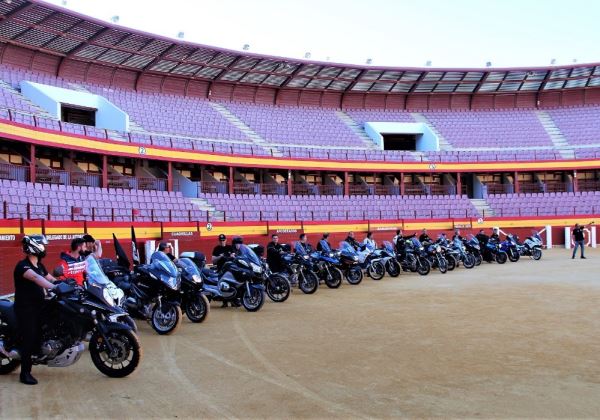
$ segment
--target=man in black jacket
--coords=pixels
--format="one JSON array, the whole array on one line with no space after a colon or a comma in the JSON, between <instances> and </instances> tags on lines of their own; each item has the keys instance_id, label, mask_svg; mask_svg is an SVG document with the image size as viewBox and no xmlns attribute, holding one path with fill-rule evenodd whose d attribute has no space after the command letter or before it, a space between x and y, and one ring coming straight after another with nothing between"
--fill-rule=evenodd
<instances>
[{"instance_id":1,"label":"man in black jacket","mask_svg":"<svg viewBox=\"0 0 600 420\"><path fill-rule=\"evenodd\" d=\"M430 243L433 242L429 236L428 237L427 229L423 227L421 235L419 236L419 240L421 243L428 242Z\"/></svg>"},{"instance_id":2,"label":"man in black jacket","mask_svg":"<svg viewBox=\"0 0 600 420\"><path fill-rule=\"evenodd\" d=\"M580 259L587 259L584 255L585 241L584 232L584 228L577 224L576 224L573 230L572 234L575 245L572 256L572 260L576 257L577 250L580 246L581 249L581 254Z\"/></svg>"},{"instance_id":3,"label":"man in black jacket","mask_svg":"<svg viewBox=\"0 0 600 420\"><path fill-rule=\"evenodd\" d=\"M281 256L282 246L279 242L278 234L272 234L272 241L268 243L267 248L267 262L272 272L278 272L282 271Z\"/></svg>"},{"instance_id":4,"label":"man in black jacket","mask_svg":"<svg viewBox=\"0 0 600 420\"><path fill-rule=\"evenodd\" d=\"M317 251L321 252L321 251L325 250L326 251L331 251L331 246L329 242L328 241L329 233L324 233L321 239L317 245Z\"/></svg>"},{"instance_id":5,"label":"man in black jacket","mask_svg":"<svg viewBox=\"0 0 600 420\"><path fill-rule=\"evenodd\" d=\"M356 250L358 250L361 246L359 242L355 239L353 230L348 233L348 235L345 240L348 243Z\"/></svg>"}]
</instances>

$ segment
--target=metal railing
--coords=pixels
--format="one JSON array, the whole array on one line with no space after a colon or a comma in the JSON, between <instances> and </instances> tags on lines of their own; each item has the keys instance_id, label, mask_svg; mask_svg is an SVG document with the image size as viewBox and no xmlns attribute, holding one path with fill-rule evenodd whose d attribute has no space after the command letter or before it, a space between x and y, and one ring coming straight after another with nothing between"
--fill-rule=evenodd
<instances>
[{"instance_id":1,"label":"metal railing","mask_svg":"<svg viewBox=\"0 0 600 420\"><path fill-rule=\"evenodd\" d=\"M4 179L25 182L29 182L30 178L29 166L22 166L10 164L0 163L0 179Z\"/></svg>"}]
</instances>

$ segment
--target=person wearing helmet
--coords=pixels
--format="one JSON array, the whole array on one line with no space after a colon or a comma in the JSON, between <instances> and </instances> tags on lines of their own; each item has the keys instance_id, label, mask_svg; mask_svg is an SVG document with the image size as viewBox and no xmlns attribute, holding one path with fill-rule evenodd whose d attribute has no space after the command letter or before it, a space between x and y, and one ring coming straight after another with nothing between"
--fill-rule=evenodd
<instances>
[{"instance_id":1,"label":"person wearing helmet","mask_svg":"<svg viewBox=\"0 0 600 420\"><path fill-rule=\"evenodd\" d=\"M26 256L23 260L18 262L14 270L14 307L21 339L21 365L20 382L29 385L35 385L38 381L31 375L32 363L31 357L33 353L40 345L40 325L41 309L43 305L46 291L52 289L56 286L51 282L56 280L46 269L41 261L46 254L47 240L43 235L24 236L22 241L23 251Z\"/></svg>"},{"instance_id":2,"label":"person wearing helmet","mask_svg":"<svg viewBox=\"0 0 600 420\"><path fill-rule=\"evenodd\" d=\"M234 251L232 246L227 245L227 239L224 234L220 234L218 238L219 244L213 249L212 256L212 263L216 266L219 271L227 259L230 258Z\"/></svg>"}]
</instances>

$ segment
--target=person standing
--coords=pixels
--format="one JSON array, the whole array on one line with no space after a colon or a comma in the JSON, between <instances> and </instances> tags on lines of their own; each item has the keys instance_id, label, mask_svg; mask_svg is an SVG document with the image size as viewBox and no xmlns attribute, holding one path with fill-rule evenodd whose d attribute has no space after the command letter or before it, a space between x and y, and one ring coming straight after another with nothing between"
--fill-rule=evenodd
<instances>
[{"instance_id":1,"label":"person standing","mask_svg":"<svg viewBox=\"0 0 600 420\"><path fill-rule=\"evenodd\" d=\"M363 244L368 250L372 252L372 251L376 250L377 247L376 242L373 238L373 233L371 232L367 232L367 234L364 240L363 239Z\"/></svg>"},{"instance_id":2,"label":"person standing","mask_svg":"<svg viewBox=\"0 0 600 420\"><path fill-rule=\"evenodd\" d=\"M22 241L23 251L26 257L18 262L14 270L14 285L15 289L14 302L15 315L17 319L18 329L21 339L21 365L20 382L27 385L34 385L38 383L31 373L32 367L32 355L39 349L40 343L41 311L44 305L45 290L52 290L56 286L50 281L57 281L54 277L48 273L41 261L46 254L47 240L43 235L24 236Z\"/></svg>"},{"instance_id":3,"label":"person standing","mask_svg":"<svg viewBox=\"0 0 600 420\"><path fill-rule=\"evenodd\" d=\"M212 263L217 266L217 269L220 270L228 258L230 258L234 251L233 247L227 244L227 237L223 234L218 235L218 245L213 249L212 256Z\"/></svg>"},{"instance_id":4,"label":"person standing","mask_svg":"<svg viewBox=\"0 0 600 420\"><path fill-rule=\"evenodd\" d=\"M283 246L279 242L279 238L277 234L273 234L271 238L272 240L268 243L267 248L267 262L272 271L276 273L281 272L283 268L281 260L281 255Z\"/></svg>"},{"instance_id":5,"label":"person standing","mask_svg":"<svg viewBox=\"0 0 600 420\"><path fill-rule=\"evenodd\" d=\"M587 259L584 255L585 242L584 233L584 228L577 223L574 228L572 234L575 245L572 256L573 260L576 256L577 250L580 246L581 250L581 254L580 259Z\"/></svg>"},{"instance_id":6,"label":"person standing","mask_svg":"<svg viewBox=\"0 0 600 420\"><path fill-rule=\"evenodd\" d=\"M86 257L92 253L95 258L100 259L102 256L102 246L100 241L94 239L91 235L87 234L82 237L85 243L84 247L85 251L84 252L84 256Z\"/></svg>"}]
</instances>

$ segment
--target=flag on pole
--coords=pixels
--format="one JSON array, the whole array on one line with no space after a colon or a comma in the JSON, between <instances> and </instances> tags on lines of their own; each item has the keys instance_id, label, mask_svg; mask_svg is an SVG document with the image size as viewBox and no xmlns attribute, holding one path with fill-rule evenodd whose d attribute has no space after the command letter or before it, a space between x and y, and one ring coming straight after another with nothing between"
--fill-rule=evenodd
<instances>
[{"instance_id":1,"label":"flag on pole","mask_svg":"<svg viewBox=\"0 0 600 420\"><path fill-rule=\"evenodd\" d=\"M117 261L118 265L124 268L129 269L130 265L130 262L124 250L116 237L114 233L113 234L113 239L115 251L115 253L117 257Z\"/></svg>"},{"instance_id":2,"label":"flag on pole","mask_svg":"<svg viewBox=\"0 0 600 420\"><path fill-rule=\"evenodd\" d=\"M132 251L132 257L134 265L138 265L140 264L140 260L139 251L136 238L135 233L134 227L132 225L131 230Z\"/></svg>"}]
</instances>

